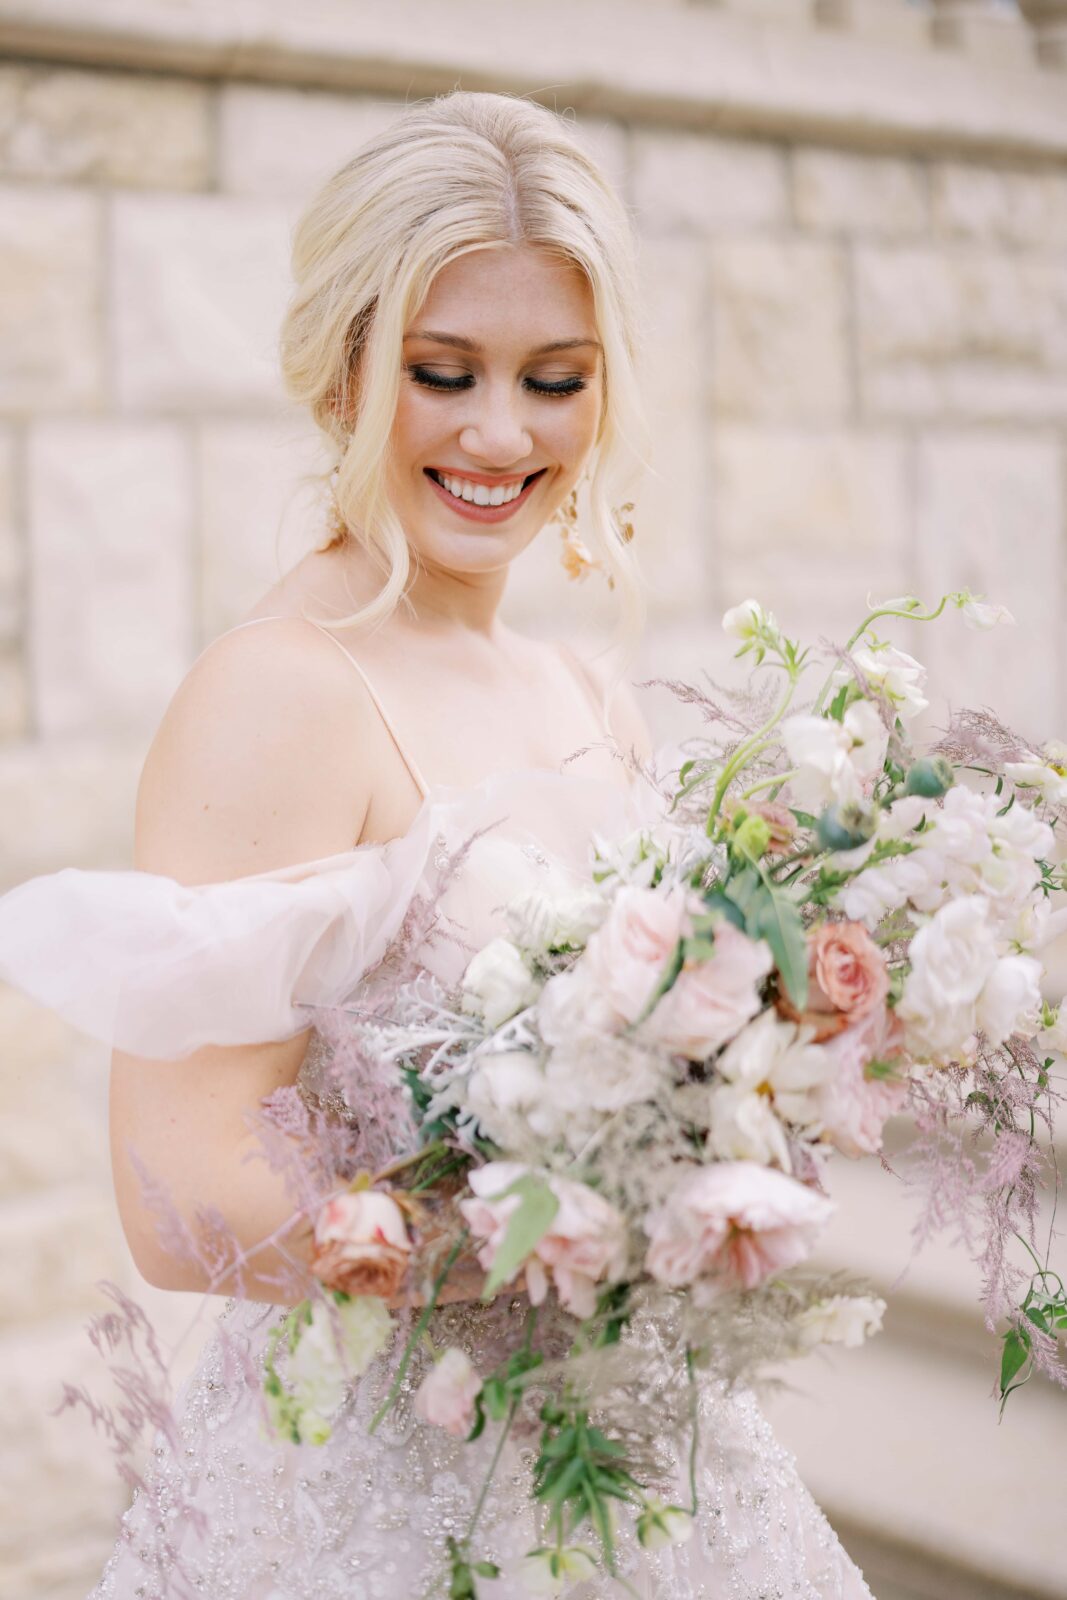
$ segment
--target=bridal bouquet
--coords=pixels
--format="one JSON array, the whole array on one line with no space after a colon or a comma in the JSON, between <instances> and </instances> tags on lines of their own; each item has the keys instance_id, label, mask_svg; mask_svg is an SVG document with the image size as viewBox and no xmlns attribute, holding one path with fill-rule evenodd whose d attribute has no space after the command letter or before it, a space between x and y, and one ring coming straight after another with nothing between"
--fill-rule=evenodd
<instances>
[{"instance_id":1,"label":"bridal bouquet","mask_svg":"<svg viewBox=\"0 0 1067 1600\"><path fill-rule=\"evenodd\" d=\"M672 1505L648 1488L630 1443L634 1412L611 1389L628 1325L648 1304L670 1300L676 1311L678 1370L690 1396L701 1365L731 1377L826 1341L857 1344L880 1325L883 1302L804 1267L832 1208L822 1181L830 1158L878 1154L888 1119L906 1113L928 1194L920 1231L954 1218L980 1260L989 1326L1002 1325L1001 1400L1036 1368L1064 1383L1056 1339L1067 1324L1067 1296L1036 1236L1037 1203L1050 1162L1055 1052L1067 1042L1067 1014L1043 999L1041 949L1065 924L1051 897L1066 885L1055 847L1067 806L1067 746L1027 744L987 712L960 712L939 742L917 749L908 728L926 705L923 667L874 631L884 616L930 622L948 608L979 628L1012 621L1008 613L961 592L928 612L911 596L872 607L844 648L802 648L753 600L723 618L754 667L779 678L775 695L733 695L733 710L688 686L673 685L715 730L681 766L658 821L628 838L591 840L588 880L559 895L530 891L506 907L507 933L473 955L457 991L417 975L385 1014L351 1012L345 1026L402 1084L411 1133L409 1153L376 1172L361 1172L317 1214L313 1267L323 1293L297 1307L276 1337L288 1349L283 1373L269 1363L266 1395L276 1429L299 1442L325 1439L346 1378L365 1369L393 1332L392 1306L407 1286L421 1289L423 1304L379 1419L389 1407L449 1279L475 1251L488 1300L506 1286L524 1287L531 1308L498 1368L478 1373L460 1348L439 1350L415 1397L416 1414L460 1437L476 1438L491 1422L506 1433L528 1393L542 1394L533 1494L545 1504L550 1540L525 1558L531 1588L592 1575L595 1556L575 1538L590 1523L612 1572L615 1511L628 1506L644 1546L688 1538L696 1503ZM571 1352L549 1369L530 1341L531 1322L548 1300L573 1319ZM450 1543L451 1595L460 1600L496 1569L472 1553L472 1530ZM798 704L800 685L821 661L822 681L810 700Z\"/></svg>"}]
</instances>

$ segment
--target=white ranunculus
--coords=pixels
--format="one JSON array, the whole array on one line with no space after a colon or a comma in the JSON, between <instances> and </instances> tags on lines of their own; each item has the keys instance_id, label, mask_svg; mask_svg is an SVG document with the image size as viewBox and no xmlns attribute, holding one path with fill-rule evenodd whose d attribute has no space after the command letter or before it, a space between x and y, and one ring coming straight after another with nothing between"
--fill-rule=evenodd
<instances>
[{"instance_id":1,"label":"white ranunculus","mask_svg":"<svg viewBox=\"0 0 1067 1600\"><path fill-rule=\"evenodd\" d=\"M856 1348L881 1328L886 1306L885 1301L877 1297L835 1295L819 1301L808 1307L796 1317L795 1324L800 1334L802 1345L809 1348L828 1343L837 1343Z\"/></svg>"},{"instance_id":2,"label":"white ranunculus","mask_svg":"<svg viewBox=\"0 0 1067 1600\"><path fill-rule=\"evenodd\" d=\"M929 703L921 692L925 684L927 670L916 659L888 644L873 646L863 646L852 651L852 659L870 686L885 693L889 697L902 720L908 720L926 708ZM838 684L855 681L848 667L841 667L834 673L834 682Z\"/></svg>"},{"instance_id":3,"label":"white ranunculus","mask_svg":"<svg viewBox=\"0 0 1067 1600\"><path fill-rule=\"evenodd\" d=\"M482 1016L490 1029L495 1028L536 999L540 990L520 951L507 939L498 937L485 946L470 962L462 979L463 1009L466 1013Z\"/></svg>"},{"instance_id":4,"label":"white ranunculus","mask_svg":"<svg viewBox=\"0 0 1067 1600\"><path fill-rule=\"evenodd\" d=\"M1041 963L1032 956L1013 954L1000 958L987 978L977 1002L976 1014L977 1022L991 1044L998 1045L1015 1032L1030 1038L1039 1030L1042 1001L1040 982L1043 970Z\"/></svg>"},{"instance_id":5,"label":"white ranunculus","mask_svg":"<svg viewBox=\"0 0 1067 1600\"><path fill-rule=\"evenodd\" d=\"M776 1166L789 1173L792 1169L785 1132L767 1097L741 1084L727 1084L710 1090L708 1148L721 1161L751 1161L763 1166Z\"/></svg>"},{"instance_id":6,"label":"white ranunculus","mask_svg":"<svg viewBox=\"0 0 1067 1600\"><path fill-rule=\"evenodd\" d=\"M582 947L607 915L609 900L592 887L583 886L565 893L552 894L540 889L532 889L510 903L505 911L508 927L515 944L523 949L540 953L553 948Z\"/></svg>"}]
</instances>

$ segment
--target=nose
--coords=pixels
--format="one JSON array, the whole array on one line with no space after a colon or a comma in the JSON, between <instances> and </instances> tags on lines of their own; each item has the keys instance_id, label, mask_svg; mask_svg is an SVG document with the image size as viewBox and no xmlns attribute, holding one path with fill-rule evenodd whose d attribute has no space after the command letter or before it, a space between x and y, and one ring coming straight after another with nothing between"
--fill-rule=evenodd
<instances>
[{"instance_id":1,"label":"nose","mask_svg":"<svg viewBox=\"0 0 1067 1600\"><path fill-rule=\"evenodd\" d=\"M463 427L459 436L459 446L467 457L480 460L490 470L502 470L529 458L532 452L532 436L523 419L521 399L508 390L510 385L499 387L486 384L481 387L477 407Z\"/></svg>"}]
</instances>

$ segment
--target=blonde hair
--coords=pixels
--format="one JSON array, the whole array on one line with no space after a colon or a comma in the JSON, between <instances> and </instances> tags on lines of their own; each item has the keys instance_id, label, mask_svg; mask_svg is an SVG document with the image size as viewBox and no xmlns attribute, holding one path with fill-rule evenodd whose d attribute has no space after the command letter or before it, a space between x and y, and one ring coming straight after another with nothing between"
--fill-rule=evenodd
<instances>
[{"instance_id":1,"label":"blonde hair","mask_svg":"<svg viewBox=\"0 0 1067 1600\"><path fill-rule=\"evenodd\" d=\"M333 497L344 529L359 528L359 538L385 576L383 586L369 603L335 625L371 627L385 620L405 597L411 571L411 550L385 490L388 448L400 391L403 334L443 266L472 250L524 243L548 248L586 274L604 354L604 389L600 431L593 451L582 537L608 578L618 602L618 626L607 648L620 644L629 658L645 621L644 587L619 507L635 469L645 464L647 429L635 372L639 351L635 238L625 206L595 162L577 143L562 116L535 102L506 94L458 91L410 105L316 193L296 226L291 256L295 287L281 330L281 365L288 394L306 407L339 452Z\"/></svg>"}]
</instances>

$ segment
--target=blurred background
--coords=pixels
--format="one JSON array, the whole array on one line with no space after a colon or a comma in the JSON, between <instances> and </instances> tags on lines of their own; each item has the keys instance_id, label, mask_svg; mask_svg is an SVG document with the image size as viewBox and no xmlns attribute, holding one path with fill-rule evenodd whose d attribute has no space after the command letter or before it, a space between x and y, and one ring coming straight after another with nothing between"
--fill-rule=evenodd
<instances>
[{"instance_id":1,"label":"blurred background","mask_svg":"<svg viewBox=\"0 0 1067 1600\"><path fill-rule=\"evenodd\" d=\"M311 427L282 400L274 344L287 289L287 236L304 198L407 100L462 87L528 94L567 114L618 185L639 229L649 336L644 382L656 445L633 519L651 596L651 626L630 678L734 673L718 625L723 609L752 594L793 634L845 636L875 597L969 586L1014 611L1018 627L976 635L956 617L891 635L932 669L931 727L954 705L986 702L1033 737L1064 736L1064 554L1067 543L1067 0L532 0L522 8L477 0L395 0L386 8L329 0L299 7L263 0L0 0L0 888L65 865L128 866L138 770L164 707L198 651L320 538L320 510L300 479L318 460ZM991 1392L998 1348L977 1314L978 1274L949 1240L926 1251L902 1282L914 1209L876 1164L840 1164L828 1261L867 1271L890 1300L885 1332L865 1349L810 1363L770 1405L778 1427L880 1600L1020 1600L1067 1595L1062 1476L1067 1410L1063 1394L1030 1384L999 1423ZM105 1307L98 1279L140 1288L119 1235L106 1158L106 1063L99 1052L17 994L0 991L0 1366L5 1378L0 1453L0 1600L75 1600L96 1580L124 1500L103 1438L53 1409L63 1380L97 1380L84 1320ZM567 583L551 529L517 564L506 609L516 625L595 642L612 610L597 582ZM665 689L638 691L658 738L694 728ZM145 1295L176 1330L195 1309L175 1296Z\"/></svg>"}]
</instances>

